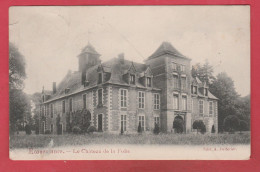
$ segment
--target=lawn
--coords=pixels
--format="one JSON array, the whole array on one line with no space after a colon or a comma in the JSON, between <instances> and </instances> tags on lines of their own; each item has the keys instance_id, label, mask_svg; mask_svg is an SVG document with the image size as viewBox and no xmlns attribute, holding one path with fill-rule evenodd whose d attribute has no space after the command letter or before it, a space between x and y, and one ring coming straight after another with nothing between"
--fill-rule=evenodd
<instances>
[{"instance_id":1,"label":"lawn","mask_svg":"<svg viewBox=\"0 0 260 172\"><path fill-rule=\"evenodd\" d=\"M140 135L136 134L126 135L119 135L103 133L93 133L95 134L77 135L73 135L69 134L63 135L16 135L10 137L10 149L17 148L28 148L47 147L53 139L53 147L62 146L80 145L97 144L141 144L139 145L146 144L156 144L179 145L198 145L221 144L250 144L250 133L246 133L240 134L239 133L233 134L223 134L205 135L197 134L199 135L191 134L161 134L157 135L149 134L144 134Z\"/></svg>"}]
</instances>

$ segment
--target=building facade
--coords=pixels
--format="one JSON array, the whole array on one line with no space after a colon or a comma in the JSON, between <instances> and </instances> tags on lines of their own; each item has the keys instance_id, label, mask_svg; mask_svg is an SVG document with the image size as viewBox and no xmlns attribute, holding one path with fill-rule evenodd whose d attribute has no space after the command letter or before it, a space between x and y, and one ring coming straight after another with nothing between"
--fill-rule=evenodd
<instances>
[{"instance_id":1,"label":"building facade","mask_svg":"<svg viewBox=\"0 0 260 172\"><path fill-rule=\"evenodd\" d=\"M184 56L180 53L168 42L163 42L159 48L149 57L147 58L143 64L129 61L124 58L124 54L119 54L117 58L114 58L106 62L101 62L100 55L92 45L88 44L82 51L78 57L79 67L78 71L73 72L69 71L65 77L58 86L53 82L53 91L42 90L42 103L40 107L40 133L44 133L48 130L55 135L58 131L57 127L60 127L60 135L68 131L68 114L72 114L77 111L87 110L90 115L90 122L99 132L120 133L122 129L126 133L136 133L139 125L144 132L152 132L156 122L162 132L174 132L173 125L174 120L179 119L183 120L184 126L184 133L194 132L192 125L195 120L202 120L206 127L206 132L210 132L213 124L217 133L218 130L217 125L218 116L217 105L217 98L211 94L206 83L201 82L198 78L192 78L191 74L190 59ZM58 120L60 125L56 125Z\"/></svg>"}]
</instances>

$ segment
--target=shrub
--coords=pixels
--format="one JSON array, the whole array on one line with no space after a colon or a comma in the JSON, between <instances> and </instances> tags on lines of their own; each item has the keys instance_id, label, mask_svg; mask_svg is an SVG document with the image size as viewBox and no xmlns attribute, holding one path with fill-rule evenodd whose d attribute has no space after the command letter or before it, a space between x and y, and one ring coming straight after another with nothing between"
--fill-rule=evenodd
<instances>
[{"instance_id":1,"label":"shrub","mask_svg":"<svg viewBox=\"0 0 260 172\"><path fill-rule=\"evenodd\" d=\"M142 133L141 122L139 122L138 129L138 133Z\"/></svg>"},{"instance_id":2,"label":"shrub","mask_svg":"<svg viewBox=\"0 0 260 172\"><path fill-rule=\"evenodd\" d=\"M200 131L203 135L206 131L206 128L204 122L201 120L197 120L195 121L194 121L193 125L193 129L196 129L198 133Z\"/></svg>"},{"instance_id":3,"label":"shrub","mask_svg":"<svg viewBox=\"0 0 260 172\"><path fill-rule=\"evenodd\" d=\"M31 126L27 124L26 123L25 130L26 134L29 135L32 133L31 130Z\"/></svg>"},{"instance_id":4,"label":"shrub","mask_svg":"<svg viewBox=\"0 0 260 172\"><path fill-rule=\"evenodd\" d=\"M242 120L240 120L239 127L240 133L242 133L242 131L247 131L248 129L248 125L246 121Z\"/></svg>"},{"instance_id":5,"label":"shrub","mask_svg":"<svg viewBox=\"0 0 260 172\"><path fill-rule=\"evenodd\" d=\"M80 134L81 133L81 129L77 126L75 126L75 128L74 126L72 130L73 134Z\"/></svg>"},{"instance_id":6,"label":"shrub","mask_svg":"<svg viewBox=\"0 0 260 172\"><path fill-rule=\"evenodd\" d=\"M216 132L215 129L214 125L212 125L211 133L215 133Z\"/></svg>"},{"instance_id":7,"label":"shrub","mask_svg":"<svg viewBox=\"0 0 260 172\"><path fill-rule=\"evenodd\" d=\"M156 122L155 124L155 127L153 131L155 135L156 134L159 134L159 126Z\"/></svg>"},{"instance_id":8,"label":"shrub","mask_svg":"<svg viewBox=\"0 0 260 172\"><path fill-rule=\"evenodd\" d=\"M50 130L46 130L45 133L46 134L51 134L51 131Z\"/></svg>"},{"instance_id":9,"label":"shrub","mask_svg":"<svg viewBox=\"0 0 260 172\"><path fill-rule=\"evenodd\" d=\"M173 126L174 130L175 128L176 133L182 133L183 131L184 126L183 121L182 119L176 118L178 119L174 119Z\"/></svg>"},{"instance_id":10,"label":"shrub","mask_svg":"<svg viewBox=\"0 0 260 172\"><path fill-rule=\"evenodd\" d=\"M97 131L95 127L93 126L89 126L87 130L87 133L92 133Z\"/></svg>"},{"instance_id":11,"label":"shrub","mask_svg":"<svg viewBox=\"0 0 260 172\"><path fill-rule=\"evenodd\" d=\"M38 135L39 133L39 127L37 125L35 129L35 134Z\"/></svg>"},{"instance_id":12,"label":"shrub","mask_svg":"<svg viewBox=\"0 0 260 172\"><path fill-rule=\"evenodd\" d=\"M224 120L224 127L225 131L229 131L228 132L232 133L237 130L239 129L239 120L237 116L233 115L231 115L227 116Z\"/></svg>"}]
</instances>

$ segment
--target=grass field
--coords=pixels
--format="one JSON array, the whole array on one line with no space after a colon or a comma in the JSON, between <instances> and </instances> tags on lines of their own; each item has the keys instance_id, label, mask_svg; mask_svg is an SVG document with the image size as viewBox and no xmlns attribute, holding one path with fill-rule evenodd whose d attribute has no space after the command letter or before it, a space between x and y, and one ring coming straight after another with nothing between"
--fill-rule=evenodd
<instances>
[{"instance_id":1,"label":"grass field","mask_svg":"<svg viewBox=\"0 0 260 172\"><path fill-rule=\"evenodd\" d=\"M118 135L102 133L102 134L98 133L90 135L86 134L87 135L68 135L70 134L64 135L18 135L10 136L10 149L17 148L28 148L47 147L53 139L53 147L62 146L80 145L97 144L156 144L179 145L198 145L221 144L250 144L250 133L237 134L223 134L205 135L197 134L199 135L191 134L161 134L157 135L149 134L144 134L140 135L136 134L126 135Z\"/></svg>"}]
</instances>

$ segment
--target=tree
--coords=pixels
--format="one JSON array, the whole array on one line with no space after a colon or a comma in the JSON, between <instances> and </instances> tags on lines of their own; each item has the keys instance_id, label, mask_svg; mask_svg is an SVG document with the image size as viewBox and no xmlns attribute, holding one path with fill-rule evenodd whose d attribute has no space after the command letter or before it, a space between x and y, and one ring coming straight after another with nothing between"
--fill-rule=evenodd
<instances>
[{"instance_id":1,"label":"tree","mask_svg":"<svg viewBox=\"0 0 260 172\"><path fill-rule=\"evenodd\" d=\"M155 124L155 127L153 132L155 133L153 134L159 134L160 130L159 131L159 126L156 122Z\"/></svg>"},{"instance_id":2,"label":"tree","mask_svg":"<svg viewBox=\"0 0 260 172\"><path fill-rule=\"evenodd\" d=\"M195 120L193 123L193 129L196 129L198 134L198 132L201 132L203 135L206 131L206 128L204 122L201 120Z\"/></svg>"},{"instance_id":3,"label":"tree","mask_svg":"<svg viewBox=\"0 0 260 172\"><path fill-rule=\"evenodd\" d=\"M208 61L207 59L203 65L202 65L199 63L198 63L193 66L192 67L192 76L194 77L198 77L202 82L206 82L208 85L213 83L212 82L216 79L215 78L213 74L214 70L213 71L213 66L210 65Z\"/></svg>"},{"instance_id":4,"label":"tree","mask_svg":"<svg viewBox=\"0 0 260 172\"><path fill-rule=\"evenodd\" d=\"M175 118L173 124L173 128L175 129L176 133L182 133L183 132L184 124L183 125L183 120L179 118Z\"/></svg>"},{"instance_id":5,"label":"tree","mask_svg":"<svg viewBox=\"0 0 260 172\"><path fill-rule=\"evenodd\" d=\"M237 130L239 130L239 126L240 122L239 118L235 115L231 115L227 116L224 120L224 125L223 123L225 131L232 133Z\"/></svg>"},{"instance_id":6,"label":"tree","mask_svg":"<svg viewBox=\"0 0 260 172\"><path fill-rule=\"evenodd\" d=\"M236 105L237 99L238 101L239 96L235 89L233 80L225 73L221 73L217 75L216 80L214 80L212 84L210 84L209 88L210 92L218 98L218 115L219 113L218 119L218 123L219 129L220 131L224 129L223 126L224 122L223 124L225 118L230 115L237 115Z\"/></svg>"},{"instance_id":7,"label":"tree","mask_svg":"<svg viewBox=\"0 0 260 172\"><path fill-rule=\"evenodd\" d=\"M248 125L246 121L242 120L240 120L239 126L239 130L241 134L242 132L243 131L247 131L248 129Z\"/></svg>"}]
</instances>

